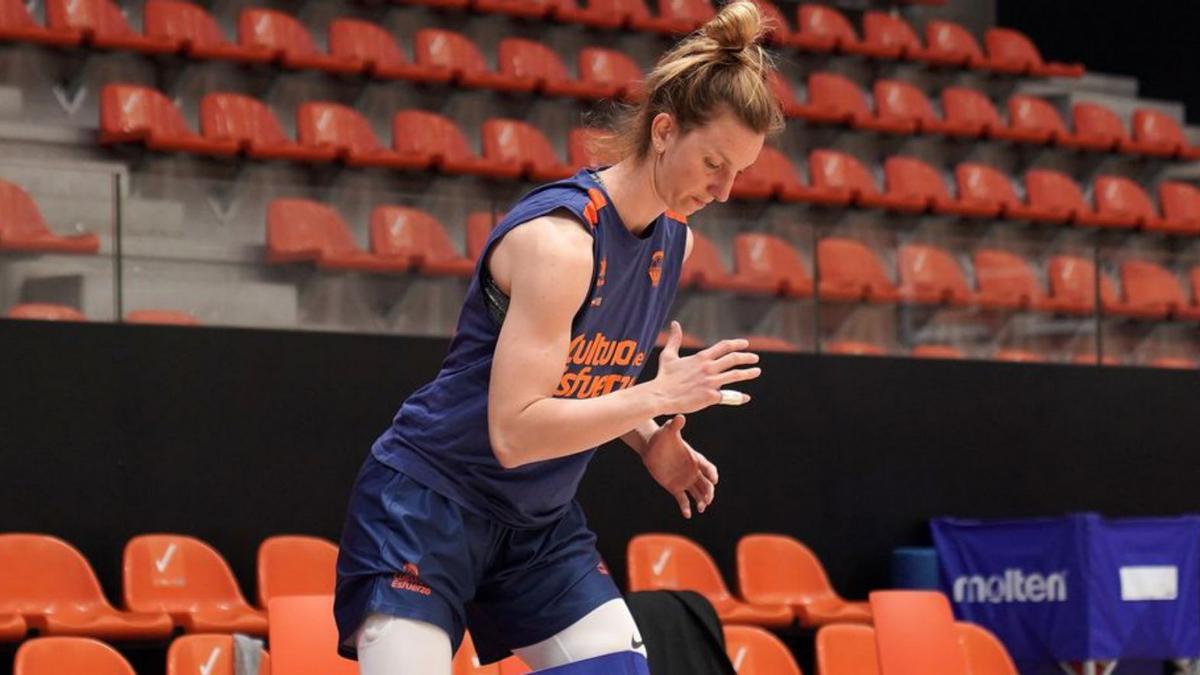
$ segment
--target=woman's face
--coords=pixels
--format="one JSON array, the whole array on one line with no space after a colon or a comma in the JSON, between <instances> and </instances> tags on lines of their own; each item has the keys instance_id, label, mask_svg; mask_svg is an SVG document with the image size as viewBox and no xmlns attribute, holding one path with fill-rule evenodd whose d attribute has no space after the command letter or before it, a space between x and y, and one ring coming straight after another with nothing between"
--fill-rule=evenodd
<instances>
[{"instance_id":1,"label":"woman's face","mask_svg":"<svg viewBox=\"0 0 1200 675\"><path fill-rule=\"evenodd\" d=\"M738 174L756 160L764 142L764 135L753 131L745 126L730 112L726 110L715 116L707 123L682 135L671 114L661 112L652 123L652 153L662 150L656 175L656 186L668 209L685 216L691 215L714 200L723 202L727 200L734 180Z\"/></svg>"}]
</instances>

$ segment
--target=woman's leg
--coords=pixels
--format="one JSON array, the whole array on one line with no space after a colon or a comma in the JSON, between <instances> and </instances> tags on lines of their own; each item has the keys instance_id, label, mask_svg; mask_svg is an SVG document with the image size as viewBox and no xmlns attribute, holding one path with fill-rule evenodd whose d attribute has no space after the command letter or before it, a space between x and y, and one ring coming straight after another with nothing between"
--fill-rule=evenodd
<instances>
[{"instance_id":1,"label":"woman's leg","mask_svg":"<svg viewBox=\"0 0 1200 675\"><path fill-rule=\"evenodd\" d=\"M624 600L617 598L604 603L567 628L542 642L513 650L529 667L536 671L622 651L633 651L647 656L640 633Z\"/></svg>"},{"instance_id":2,"label":"woman's leg","mask_svg":"<svg viewBox=\"0 0 1200 675\"><path fill-rule=\"evenodd\" d=\"M452 654L450 638L443 629L432 624L416 620L375 613L367 617L355 637L360 675L451 675Z\"/></svg>"}]
</instances>

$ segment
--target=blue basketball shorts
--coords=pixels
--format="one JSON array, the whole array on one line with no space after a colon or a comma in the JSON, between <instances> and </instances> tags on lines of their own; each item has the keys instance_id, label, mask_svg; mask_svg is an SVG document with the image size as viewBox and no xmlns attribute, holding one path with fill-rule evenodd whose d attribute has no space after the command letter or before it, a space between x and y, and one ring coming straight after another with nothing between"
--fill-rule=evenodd
<instances>
[{"instance_id":1,"label":"blue basketball shorts","mask_svg":"<svg viewBox=\"0 0 1200 675\"><path fill-rule=\"evenodd\" d=\"M427 622L445 629L456 652L466 629L470 630L481 664L505 659L513 649L536 644L564 630L597 607L621 596L595 548L595 536L587 527L581 508L575 502L557 522L537 529L514 529L475 513L368 455L354 485L340 542L334 611L339 633L339 654L356 659L354 636L367 615L379 613Z\"/></svg>"}]
</instances>

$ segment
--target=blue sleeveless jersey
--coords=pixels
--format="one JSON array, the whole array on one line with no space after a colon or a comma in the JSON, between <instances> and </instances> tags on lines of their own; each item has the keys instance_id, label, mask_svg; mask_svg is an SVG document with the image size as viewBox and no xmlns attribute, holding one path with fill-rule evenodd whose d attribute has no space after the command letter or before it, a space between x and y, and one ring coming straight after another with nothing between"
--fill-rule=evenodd
<instances>
[{"instance_id":1,"label":"blue sleeveless jersey","mask_svg":"<svg viewBox=\"0 0 1200 675\"><path fill-rule=\"evenodd\" d=\"M538 217L563 209L576 217L593 236L593 274L589 293L573 320L569 353L555 398L585 398L603 395L633 385L654 345L675 295L685 249L687 222L670 212L661 215L638 237L623 224L600 184L585 170L566 180L541 186L522 197L493 230L479 259L447 356L436 379L415 392L403 404L390 427L372 447L375 458L473 511L517 528L541 527L560 517L570 503L595 448L564 457L507 469L500 466L490 446L487 416L489 378L500 326L485 305L481 271L490 248L510 230Z\"/></svg>"}]
</instances>

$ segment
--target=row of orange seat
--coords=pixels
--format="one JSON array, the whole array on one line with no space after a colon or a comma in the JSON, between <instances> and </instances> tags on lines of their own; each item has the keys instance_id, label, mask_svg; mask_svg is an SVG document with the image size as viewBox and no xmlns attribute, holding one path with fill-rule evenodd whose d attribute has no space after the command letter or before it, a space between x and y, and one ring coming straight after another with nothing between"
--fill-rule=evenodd
<instances>
[{"instance_id":1,"label":"row of orange seat","mask_svg":"<svg viewBox=\"0 0 1200 675\"><path fill-rule=\"evenodd\" d=\"M1134 111L1129 130L1112 109L1094 102L1077 102L1071 108L1072 128L1068 128L1057 108L1044 98L1023 94L1012 95L1006 102L1007 123L1000 115L990 98L979 90L961 86L947 87L940 92L941 115L921 89L911 83L894 79L878 79L872 86L873 104L857 83L837 73L816 72L808 75L805 101L798 100L790 83L777 73L772 76L771 83L786 115L813 123L849 125L859 129L896 134L933 134L959 138L982 138L1026 144L1054 145L1078 151L1113 152L1190 160L1200 158L1200 146L1191 145L1179 122L1158 110L1140 108Z\"/></svg>"},{"instance_id":2,"label":"row of orange seat","mask_svg":"<svg viewBox=\"0 0 1200 675\"><path fill-rule=\"evenodd\" d=\"M1024 199L1018 192L1009 176L995 167L977 162L962 162L954 169L953 194L938 169L915 157L900 155L888 157L883 163L883 189L876 183L875 172L853 155L828 149L813 150L808 157L807 166L810 183L805 183L800 171L785 154L766 146L755 163L736 179L730 196L815 204L823 206L852 206L908 213L932 213L964 217L1066 223L1087 227L1126 228L1176 234L1200 234L1200 189L1181 181L1164 181L1158 185L1161 211L1141 185L1126 176L1102 175L1095 178L1090 205L1080 185L1068 175L1051 169L1030 169L1023 178Z\"/></svg>"},{"instance_id":3,"label":"row of orange seat","mask_svg":"<svg viewBox=\"0 0 1200 675\"><path fill-rule=\"evenodd\" d=\"M157 54L175 53L198 59L222 59L250 63L277 63L283 67L426 81L442 79L420 67L460 58L459 50L473 48L469 43L442 43L433 59L423 59L420 35L415 62L407 59L390 33L375 24L354 19L337 19L328 26L328 52L320 51L307 27L289 13L262 8L244 8L238 18L238 43L227 42L214 18L203 7L179 0L146 0L142 33L132 28L113 0L47 0L46 25L37 23L20 0L0 0L0 38L61 46L89 46ZM986 55L974 35L956 23L939 19L926 23L924 46L912 27L901 18L882 12L865 12L861 39L847 18L832 7L816 4L799 5L795 30L777 7L766 0L756 0L773 25L767 39L776 45L820 53L836 52L878 59L903 59L940 67L958 67L1013 75L1078 77L1084 70L1080 64L1046 63L1028 37L1013 29L991 28L985 34ZM582 8L573 0L414 0L413 4L472 9L527 18L548 19L606 29L622 28L665 34L681 34L696 29L715 14L710 0L658 1L658 16L652 16L642 0L586 0Z\"/></svg>"},{"instance_id":4,"label":"row of orange seat","mask_svg":"<svg viewBox=\"0 0 1200 675\"><path fill-rule=\"evenodd\" d=\"M125 547L123 563L123 599L127 610L119 610L108 602L87 559L69 543L48 535L9 533L0 535L0 598L0 640L21 640L30 629L49 636L85 636L112 639L165 639L177 628L190 632L235 632L264 635L269 627L264 609L274 597L332 593L337 549L332 543L312 537L284 536L267 538L257 552L258 609L248 605L230 568L220 553L199 539L175 534L143 535L131 539Z\"/></svg>"},{"instance_id":5,"label":"row of orange seat","mask_svg":"<svg viewBox=\"0 0 1200 675\"><path fill-rule=\"evenodd\" d=\"M5 314L6 318L15 319L49 321L85 322L89 319L84 313L72 307L54 303L21 303L11 306ZM165 309L140 309L128 312L123 319L124 323L143 324L163 324L187 326L196 326L201 324L197 318L181 310Z\"/></svg>"}]
</instances>

